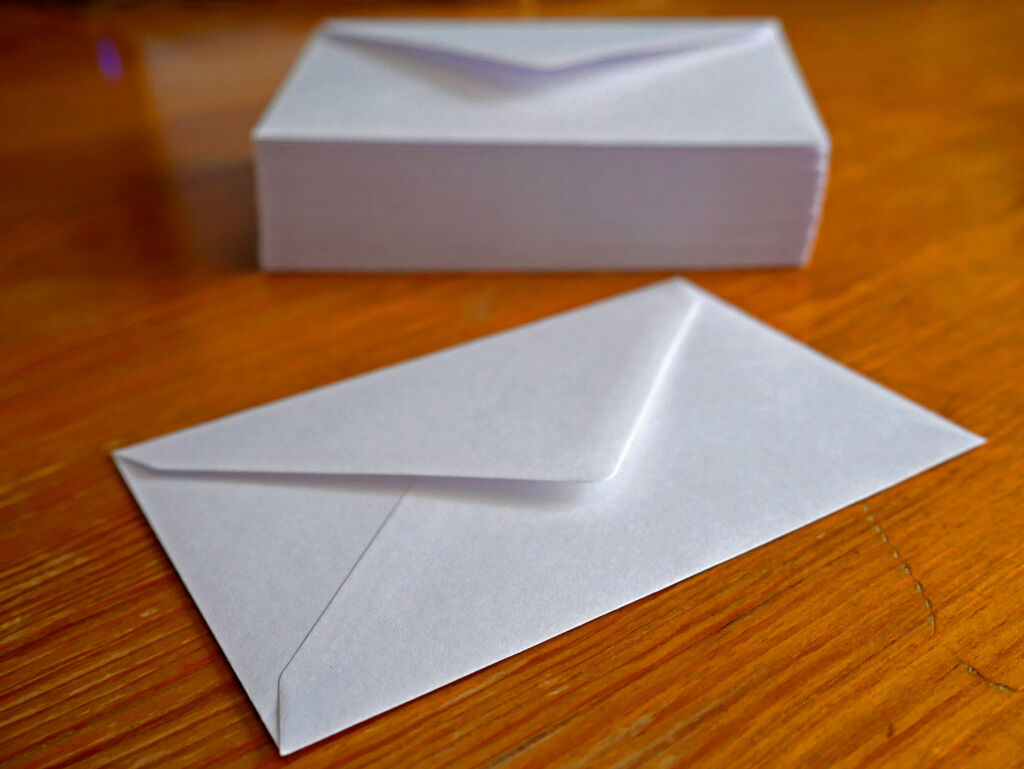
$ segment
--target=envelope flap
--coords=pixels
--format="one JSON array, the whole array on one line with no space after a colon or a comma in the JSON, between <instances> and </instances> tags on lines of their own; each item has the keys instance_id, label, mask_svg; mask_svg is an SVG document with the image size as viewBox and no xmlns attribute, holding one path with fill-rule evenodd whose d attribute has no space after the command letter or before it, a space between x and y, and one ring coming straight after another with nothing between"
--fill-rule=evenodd
<instances>
[{"instance_id":1,"label":"envelope flap","mask_svg":"<svg viewBox=\"0 0 1024 769\"><path fill-rule=\"evenodd\" d=\"M826 153L830 142L778 21L770 19L693 19L589 20L541 21L415 21L405 20L335 21L325 23L313 37L252 134L258 146L268 148L279 142L320 142L350 148L381 143L615 147L810 147Z\"/></svg>"},{"instance_id":2,"label":"envelope flap","mask_svg":"<svg viewBox=\"0 0 1024 769\"><path fill-rule=\"evenodd\" d=\"M749 19L732 21L703 20L680 22L660 20L623 21L583 24L567 20L517 22L443 21L395 21L331 22L325 26L324 34L339 40L375 44L421 53L434 54L541 74L551 73L665 54L719 50L751 42L771 34L776 25L772 20Z\"/></svg>"},{"instance_id":3,"label":"envelope flap","mask_svg":"<svg viewBox=\"0 0 1024 769\"><path fill-rule=\"evenodd\" d=\"M671 280L422 358L328 386L121 450L118 455L160 471L441 476L582 482L606 479L616 472L658 380L675 351L694 301L680 280Z\"/></svg>"}]
</instances>

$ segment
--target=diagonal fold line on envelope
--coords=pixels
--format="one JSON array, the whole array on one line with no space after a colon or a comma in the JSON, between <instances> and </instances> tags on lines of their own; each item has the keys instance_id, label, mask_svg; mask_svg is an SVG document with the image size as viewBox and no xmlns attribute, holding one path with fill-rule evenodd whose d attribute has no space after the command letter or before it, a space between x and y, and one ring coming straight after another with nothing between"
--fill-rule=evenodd
<instances>
[{"instance_id":1,"label":"diagonal fold line on envelope","mask_svg":"<svg viewBox=\"0 0 1024 769\"><path fill-rule=\"evenodd\" d=\"M277 742L277 680L284 667L410 486L410 478L305 476L250 473L236 474L152 470L121 455L113 459L268 729Z\"/></svg>"},{"instance_id":2,"label":"diagonal fold line on envelope","mask_svg":"<svg viewBox=\"0 0 1024 769\"><path fill-rule=\"evenodd\" d=\"M280 695L281 679L291 663L300 652L304 643L314 631L317 625L323 618L353 572L358 568L359 564L372 547L374 542L400 505L405 496L415 483L415 479L409 479L407 484L370 538L344 575L330 600L324 605L323 609L302 640L279 673L276 681L278 706L276 712L273 734L277 743L281 745L281 718Z\"/></svg>"},{"instance_id":3,"label":"diagonal fold line on envelope","mask_svg":"<svg viewBox=\"0 0 1024 769\"><path fill-rule=\"evenodd\" d=\"M328 24L324 33L326 37L373 52L406 57L421 64L449 69L454 73L513 88L529 88L555 84L614 69L653 60L680 57L699 59L737 51L769 40L776 32L775 21L761 20L679 28L647 22L627 23L581 29L554 22L517 25L412 23L396 24L377 22ZM474 37L461 34L466 27L473 28Z\"/></svg>"}]
</instances>

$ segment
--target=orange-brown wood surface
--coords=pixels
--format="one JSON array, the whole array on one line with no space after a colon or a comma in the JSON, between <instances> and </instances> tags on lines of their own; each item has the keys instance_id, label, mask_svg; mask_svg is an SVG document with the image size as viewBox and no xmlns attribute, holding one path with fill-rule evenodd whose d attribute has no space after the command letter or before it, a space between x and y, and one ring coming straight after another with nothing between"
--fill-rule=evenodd
<instances>
[{"instance_id":1,"label":"orange-brown wood surface","mask_svg":"<svg viewBox=\"0 0 1024 769\"><path fill-rule=\"evenodd\" d=\"M651 766L1005 766L1024 763L1024 507L1024 47L1024 5L993 2L600 2L468 2L444 5L152 4L0 9L0 703L0 764L6 767L111 766ZM788 333L990 439L987 446L770 544L282 760L107 455L118 447L566 309L660 278L651 274L288 276L257 273L249 129L318 17L386 12L414 15L780 15L834 139L832 178L816 255L809 269L689 274L692 279Z\"/></svg>"}]
</instances>

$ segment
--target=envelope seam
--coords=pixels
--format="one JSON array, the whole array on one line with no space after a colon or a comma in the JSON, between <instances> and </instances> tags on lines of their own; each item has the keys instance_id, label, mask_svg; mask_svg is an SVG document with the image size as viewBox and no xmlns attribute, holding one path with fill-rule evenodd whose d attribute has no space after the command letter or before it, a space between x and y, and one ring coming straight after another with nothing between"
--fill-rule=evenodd
<instances>
[{"instance_id":1,"label":"envelope seam","mask_svg":"<svg viewBox=\"0 0 1024 769\"><path fill-rule=\"evenodd\" d=\"M408 482L398 498L350 568L346 573L335 591L325 605L279 673L277 681L277 741L280 748L282 737L281 682L284 675L307 641L328 611L349 579L361 562L417 480L414 476Z\"/></svg>"},{"instance_id":2,"label":"envelope seam","mask_svg":"<svg viewBox=\"0 0 1024 769\"><path fill-rule=\"evenodd\" d=\"M641 430L653 403L666 378L668 372L678 357L685 338L689 330L693 325L700 309L700 297L698 296L693 302L679 323L679 327L656 374L652 385L642 406L631 431L625 442L613 468L608 477L614 477L618 472Z\"/></svg>"},{"instance_id":3,"label":"envelope seam","mask_svg":"<svg viewBox=\"0 0 1024 769\"><path fill-rule=\"evenodd\" d=\"M619 65L652 59L672 58L677 56L704 57L730 52L767 41L775 31L768 23L751 23L750 28L720 34L709 42L689 43L669 42L636 48L613 49L594 55L577 59L540 65L529 63L504 55L471 51L446 44L429 41L404 39L399 36L361 31L351 26L325 29L321 34L329 40L378 48L401 55L435 59L443 58L457 62L480 63L511 72L526 73L543 77L564 75L596 69L604 70Z\"/></svg>"}]
</instances>

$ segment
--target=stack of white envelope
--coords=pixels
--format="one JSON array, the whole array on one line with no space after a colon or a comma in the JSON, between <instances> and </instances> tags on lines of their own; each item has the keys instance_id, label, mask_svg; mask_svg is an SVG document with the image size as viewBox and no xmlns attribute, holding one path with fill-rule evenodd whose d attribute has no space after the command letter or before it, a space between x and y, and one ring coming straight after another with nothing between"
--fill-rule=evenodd
<instances>
[{"instance_id":1,"label":"stack of white envelope","mask_svg":"<svg viewBox=\"0 0 1024 769\"><path fill-rule=\"evenodd\" d=\"M801 265L809 257L821 210L831 144L779 25L775 20L621 20L617 21L331 21L320 26L254 131L262 267L273 270L588 270Z\"/></svg>"},{"instance_id":2,"label":"stack of white envelope","mask_svg":"<svg viewBox=\"0 0 1024 769\"><path fill-rule=\"evenodd\" d=\"M114 459L283 754L294 751L742 553L979 445L983 439L856 374L677 278L525 326L121 450Z\"/></svg>"}]
</instances>

